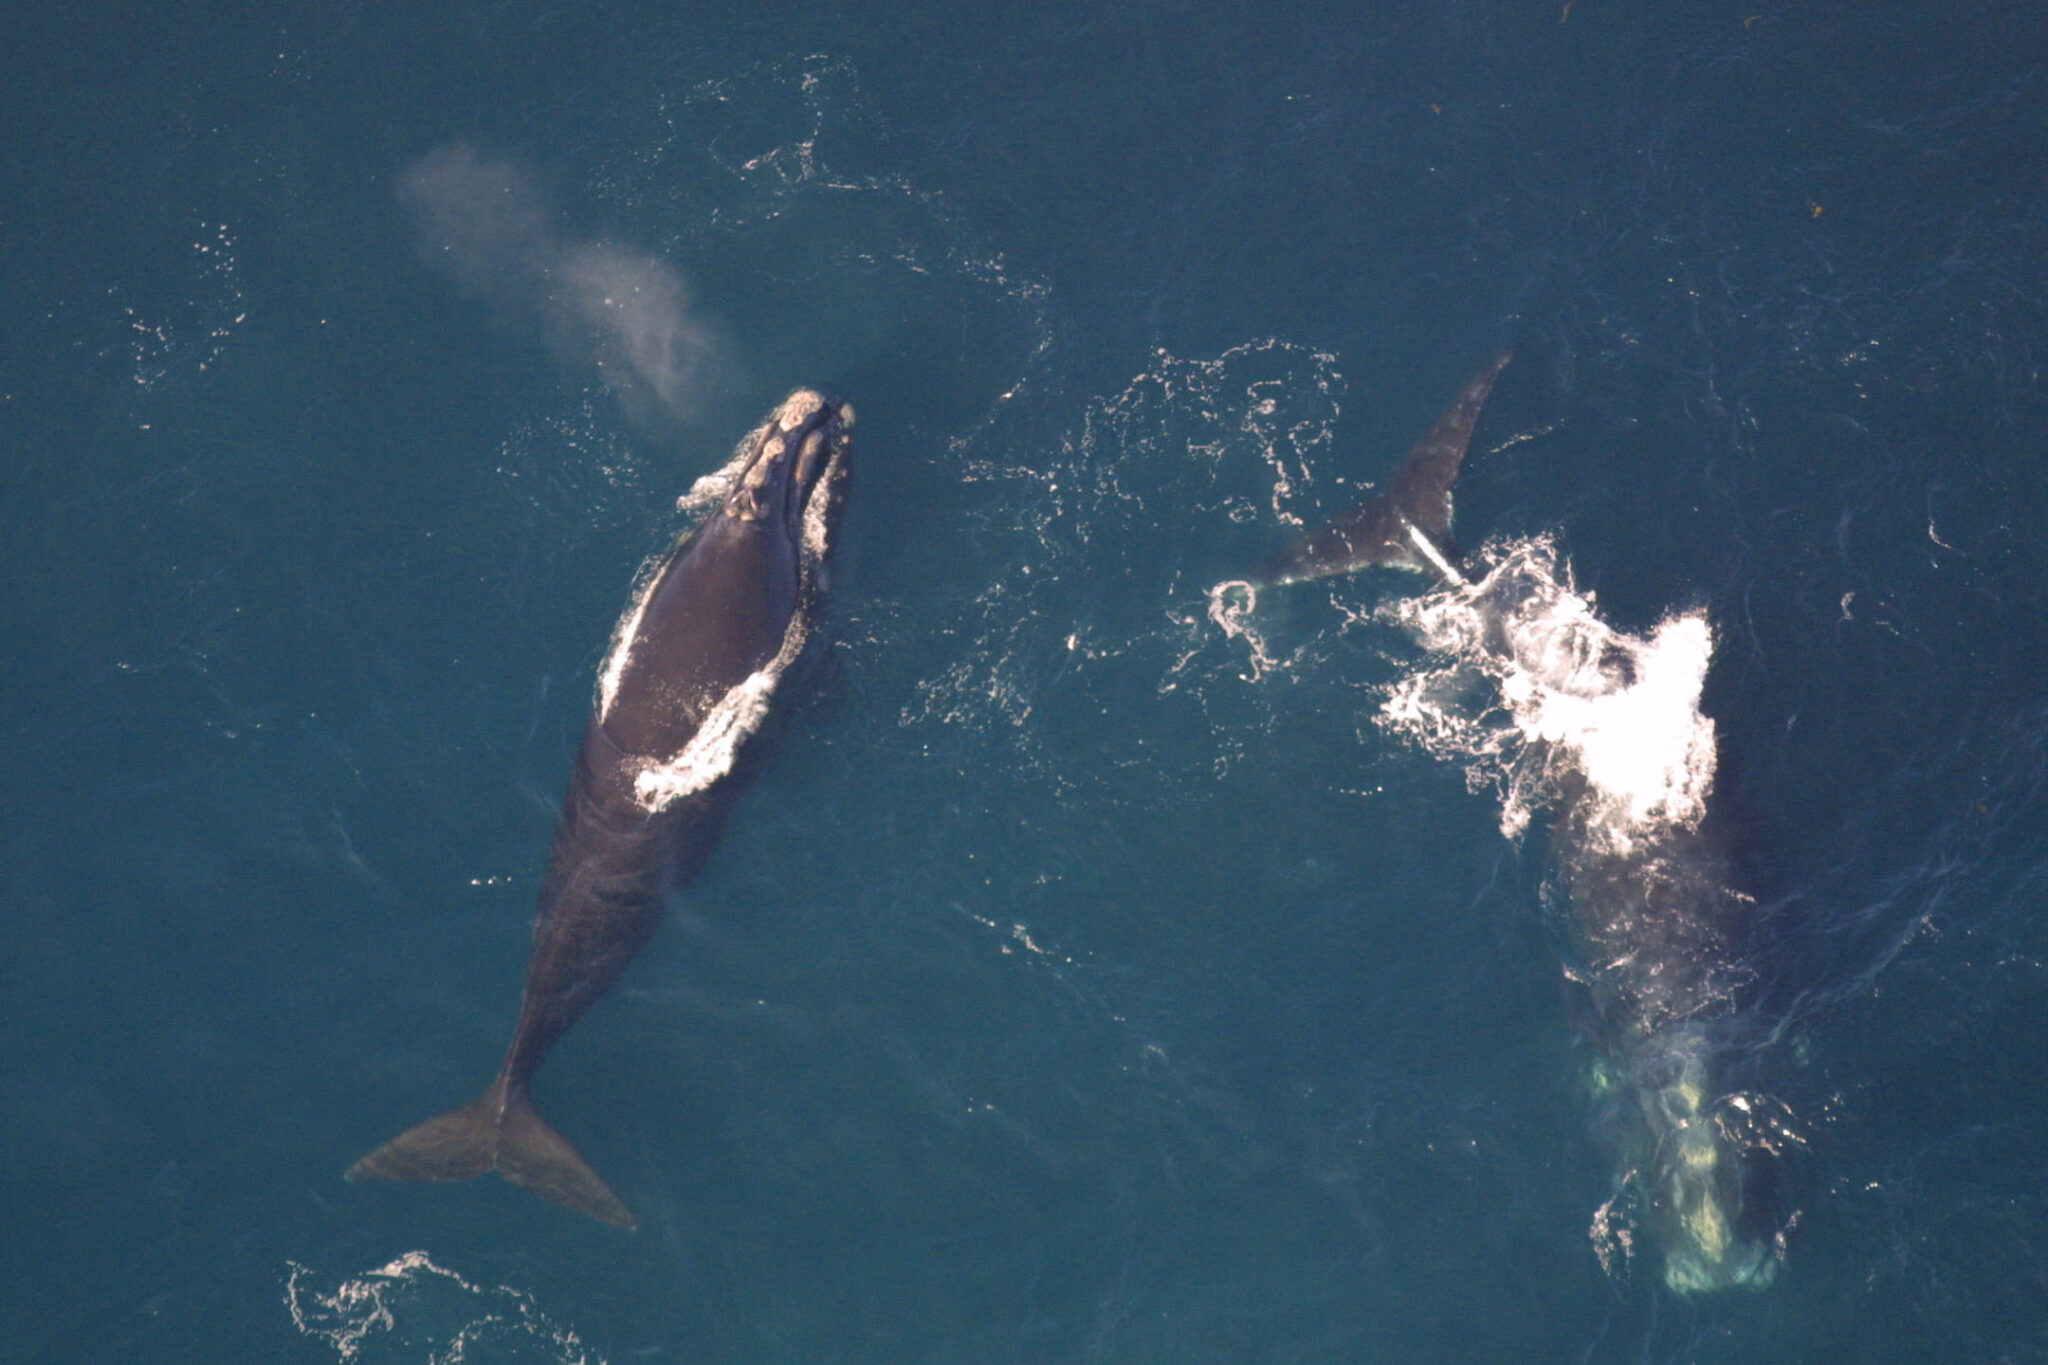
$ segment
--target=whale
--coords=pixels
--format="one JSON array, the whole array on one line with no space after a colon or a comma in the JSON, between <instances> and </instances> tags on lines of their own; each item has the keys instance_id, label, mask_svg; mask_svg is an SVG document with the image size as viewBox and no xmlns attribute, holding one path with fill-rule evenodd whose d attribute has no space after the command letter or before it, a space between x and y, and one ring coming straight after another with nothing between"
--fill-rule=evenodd
<instances>
[{"instance_id":1,"label":"whale","mask_svg":"<svg viewBox=\"0 0 2048 1365\"><path fill-rule=\"evenodd\" d=\"M531 1081L555 1044L612 986L656 931L667 899L704 867L730 806L754 770L753 742L790 691L824 605L830 556L847 489L853 409L812 390L799 388L743 439L725 468L700 484L715 509L642 570L606 654L539 891L526 979L516 1027L497 1076L476 1098L402 1133L352 1165L347 1180L459 1181L495 1172L515 1185L610 1225L631 1229L636 1216L532 1104Z\"/></svg>"},{"instance_id":2,"label":"whale","mask_svg":"<svg viewBox=\"0 0 2048 1365\"><path fill-rule=\"evenodd\" d=\"M1778 1203L1777 1158L1799 1142L1782 1104L1725 1085L1726 1058L1754 1044L1761 1031L1740 1007L1752 974L1744 949L1756 902L1739 887L1725 820L1710 799L1718 749L1697 701L1713 641L1703 612L1674 615L1648 637L1615 631L1570 584L1547 539L1492 554L1489 565L1469 565L1452 538L1452 492L1486 399L1514 352L1499 353L1471 379L1378 493L1282 549L1247 584L1253 592L1381 566L1421 571L1436 590L1393 611L1431 647L1460 661L1439 680L1462 679L1463 691L1422 674L1393 686L1382 718L1448 756L1466 761L1489 749L1515 756L1487 773L1505 789L1503 831L1518 836L1530 807L1549 811L1549 865L1542 891L1545 908L1565 929L1563 966L1579 997L1592 1049L1593 1129L1616 1159L1615 1192L1592 1218L1593 1248L1609 1271L1634 1252L1633 1221L1648 1227L1670 1289L1685 1294L1769 1285L1783 1259L1785 1221ZM1441 741L1448 712L1482 713L1461 735L1486 734L1483 745Z\"/></svg>"}]
</instances>

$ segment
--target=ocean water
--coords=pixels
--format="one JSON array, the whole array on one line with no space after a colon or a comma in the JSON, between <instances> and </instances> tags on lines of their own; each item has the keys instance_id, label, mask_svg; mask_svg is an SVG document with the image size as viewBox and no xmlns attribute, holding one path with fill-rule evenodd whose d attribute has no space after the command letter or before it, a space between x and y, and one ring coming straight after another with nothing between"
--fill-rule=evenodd
<instances>
[{"instance_id":1,"label":"ocean water","mask_svg":"<svg viewBox=\"0 0 2048 1365\"><path fill-rule=\"evenodd\" d=\"M9 15L0 252L0 767L2 1359L28 1361L2023 1361L2048 1359L2048 394L2048 197L2036 163L2048 111L2048 22L2032 4L1636 7L1574 4L867 6L86 7ZM546 844L607 641L638 567L686 522L676 502L797 384L855 404L854 472L820 661L704 876L539 1077L538 1103L641 1216L625 1235L493 1180L429 1187L344 1184L357 1156L483 1085L511 1034ZM1371 489L1488 357L1513 344L1458 488L1458 537L1481 566L1528 553L1626 651L1706 630L1678 715L1705 728L1740 933L1714 942L1713 1112L1769 1115L1730 1139L1769 1158L1768 1285L1682 1293L1619 1118L1577 868L1563 712L1525 727L1506 676L1422 625L1454 599L1391 569L1265 591L1247 615L1216 590ZM1675 931L1637 944L1694 971L1700 945Z\"/></svg>"}]
</instances>

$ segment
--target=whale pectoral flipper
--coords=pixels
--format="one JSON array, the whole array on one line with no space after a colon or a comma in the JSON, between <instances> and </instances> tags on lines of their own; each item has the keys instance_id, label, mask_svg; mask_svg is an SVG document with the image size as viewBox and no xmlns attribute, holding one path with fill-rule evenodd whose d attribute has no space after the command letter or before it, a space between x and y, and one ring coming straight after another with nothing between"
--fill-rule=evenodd
<instances>
[{"instance_id":1,"label":"whale pectoral flipper","mask_svg":"<svg viewBox=\"0 0 2048 1365\"><path fill-rule=\"evenodd\" d=\"M1373 496L1271 559L1254 582L1276 586L1350 572L1377 564L1417 569L1453 583L1461 581L1456 565L1459 556L1451 537L1453 488L1481 410L1497 378L1515 354L1511 349L1498 355L1470 381L1435 424L1411 450L1383 492Z\"/></svg>"},{"instance_id":2,"label":"whale pectoral flipper","mask_svg":"<svg viewBox=\"0 0 2048 1365\"><path fill-rule=\"evenodd\" d=\"M637 1225L634 1216L559 1132L538 1115L523 1084L515 1086L502 1078L472 1101L412 1128L355 1163L345 1174L350 1182L373 1177L401 1182L470 1180L494 1170L510 1182L604 1222L629 1229Z\"/></svg>"},{"instance_id":3,"label":"whale pectoral flipper","mask_svg":"<svg viewBox=\"0 0 2048 1365\"><path fill-rule=\"evenodd\" d=\"M1511 348L1498 355L1472 379L1437 422L1411 450L1391 483L1387 497L1411 523L1448 546L1452 520L1452 492L1481 410L1497 378L1515 354Z\"/></svg>"}]
</instances>

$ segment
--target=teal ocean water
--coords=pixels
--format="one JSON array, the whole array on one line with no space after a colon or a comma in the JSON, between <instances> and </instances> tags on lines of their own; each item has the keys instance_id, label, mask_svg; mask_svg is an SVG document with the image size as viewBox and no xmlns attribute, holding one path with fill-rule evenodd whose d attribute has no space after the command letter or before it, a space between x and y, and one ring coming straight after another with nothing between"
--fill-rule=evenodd
<instances>
[{"instance_id":1,"label":"teal ocean water","mask_svg":"<svg viewBox=\"0 0 2048 1365\"><path fill-rule=\"evenodd\" d=\"M2048 1358L2048 276L2048 20L2030 6L1457 4L811 5L48 7L7 17L0 355L0 1069L0 1360L95 1362L2040 1361ZM1722 961L1710 1119L1771 1176L1749 1204L1775 1271L1766 1287L1678 1293L1608 1065L1555 787L1503 833L1527 761L1508 693L1466 677L1461 731L1403 729L1388 708L1447 658L1414 624L1423 579L1384 570L1265 592L1248 618L1213 592L1379 482L1476 369L1512 344L1458 489L1458 539L1484 564L1545 537L1589 618L1631 641L1681 617L1710 625L1714 805L1746 921ZM844 396L860 415L822 656L703 877L538 1078L538 1103L641 1217L626 1235L506 1186L345 1184L351 1161L488 1080L512 1031L546 846L607 642L638 568L685 524L676 502L797 384Z\"/></svg>"}]
</instances>

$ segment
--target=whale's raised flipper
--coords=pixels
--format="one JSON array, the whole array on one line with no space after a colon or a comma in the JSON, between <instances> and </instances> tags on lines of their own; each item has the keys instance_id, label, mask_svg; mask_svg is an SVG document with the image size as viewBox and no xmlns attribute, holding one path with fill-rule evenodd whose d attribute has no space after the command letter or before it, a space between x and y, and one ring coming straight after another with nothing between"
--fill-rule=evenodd
<instances>
[{"instance_id":1,"label":"whale's raised flipper","mask_svg":"<svg viewBox=\"0 0 2048 1365\"><path fill-rule=\"evenodd\" d=\"M1451 538L1452 489L1482 407L1498 376L1515 353L1505 350L1471 380L1450 407L1408 455L1385 490L1279 554L1263 570L1258 584L1276 586L1354 571L1370 565L1385 564L1432 573L1449 582L1462 582L1456 548Z\"/></svg>"}]
</instances>

